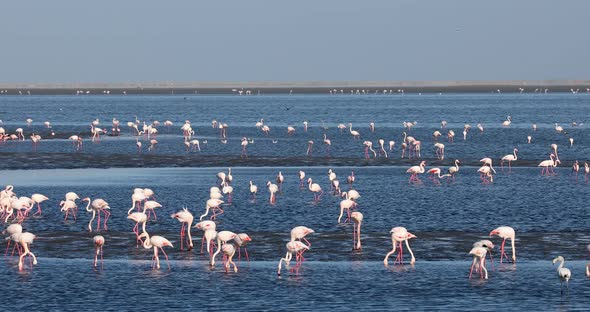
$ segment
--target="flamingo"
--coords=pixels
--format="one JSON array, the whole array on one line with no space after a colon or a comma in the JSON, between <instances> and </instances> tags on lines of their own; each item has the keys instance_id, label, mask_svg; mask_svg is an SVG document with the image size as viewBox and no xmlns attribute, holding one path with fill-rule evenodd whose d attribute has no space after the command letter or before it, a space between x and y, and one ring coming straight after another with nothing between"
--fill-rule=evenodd
<instances>
[{"instance_id":1,"label":"flamingo","mask_svg":"<svg viewBox=\"0 0 590 312\"><path fill-rule=\"evenodd\" d=\"M563 292L563 282L565 281L568 292L569 290L569 281L571 277L571 271L567 268L564 267L565 260L562 256L558 256L552 260L553 265L557 262L561 262L560 263L557 269L558 276L560 279L561 288L561 292Z\"/></svg>"},{"instance_id":2,"label":"flamingo","mask_svg":"<svg viewBox=\"0 0 590 312\"><path fill-rule=\"evenodd\" d=\"M435 130L432 135L435 142L438 142L438 138L442 135L440 131L436 130Z\"/></svg>"},{"instance_id":3,"label":"flamingo","mask_svg":"<svg viewBox=\"0 0 590 312\"><path fill-rule=\"evenodd\" d=\"M489 240L480 240L476 242L475 242L472 247L483 247L487 249L487 253L489 254L491 263L492 265L492 270L493 268L493 260L492 253L494 246L494 244ZM485 261L484 259L484 263L485 265Z\"/></svg>"},{"instance_id":4,"label":"flamingo","mask_svg":"<svg viewBox=\"0 0 590 312\"><path fill-rule=\"evenodd\" d=\"M308 178L308 187L310 191L314 193L314 199L316 202L320 200L320 199L323 194L323 192L319 184L313 182L312 178ZM319 192L319 196L318 194Z\"/></svg>"},{"instance_id":5,"label":"flamingo","mask_svg":"<svg viewBox=\"0 0 590 312\"><path fill-rule=\"evenodd\" d=\"M173 248L172 243L164 237L155 235L150 237L150 236L147 232L143 232L139 238L146 237L142 246L146 249L154 248L153 249L154 254L152 260L153 262L155 258L155 267L160 270L160 262L158 254L158 249L160 249L165 256L168 266L170 271L170 265L167 254L162 248L168 246Z\"/></svg>"},{"instance_id":6,"label":"flamingo","mask_svg":"<svg viewBox=\"0 0 590 312\"><path fill-rule=\"evenodd\" d=\"M515 239L515 231L512 227L506 226L501 226L491 231L489 235L491 237L494 235L496 235L503 239L500 250L501 252L501 264L504 257L508 260L508 257L505 252L504 249L506 239L510 238L511 242L512 250L512 262L516 262Z\"/></svg>"},{"instance_id":7,"label":"flamingo","mask_svg":"<svg viewBox=\"0 0 590 312\"><path fill-rule=\"evenodd\" d=\"M282 185L284 181L284 177L281 172L282 171L279 171L276 178L276 184L277 182L279 192L283 191L282 190Z\"/></svg>"},{"instance_id":8,"label":"flamingo","mask_svg":"<svg viewBox=\"0 0 590 312\"><path fill-rule=\"evenodd\" d=\"M227 203L230 204L232 203L233 195L233 187L229 185L227 181L224 181L222 184L222 190L223 194L227 194Z\"/></svg>"},{"instance_id":9,"label":"flamingo","mask_svg":"<svg viewBox=\"0 0 590 312\"><path fill-rule=\"evenodd\" d=\"M316 232L312 229L304 226L297 226L292 229L290 233L291 241L301 240L305 241L308 247L311 247L311 243L305 238L307 235L315 233Z\"/></svg>"},{"instance_id":10,"label":"flamingo","mask_svg":"<svg viewBox=\"0 0 590 312\"><path fill-rule=\"evenodd\" d=\"M23 249L23 253L20 256L18 265L19 271L23 271L24 259L27 255L30 255L33 259L33 265L37 265L37 259L35 255L30 250L30 246L33 242L36 237L34 234L27 232L23 233L21 233L18 237L20 243Z\"/></svg>"},{"instance_id":11,"label":"flamingo","mask_svg":"<svg viewBox=\"0 0 590 312\"><path fill-rule=\"evenodd\" d=\"M508 154L501 158L501 166L503 171L503 164L506 160L508 162L509 166L509 173L511 170L511 163L512 161L516 161L518 159L517 157L518 149L514 148L513 153L514 154Z\"/></svg>"},{"instance_id":12,"label":"flamingo","mask_svg":"<svg viewBox=\"0 0 590 312\"><path fill-rule=\"evenodd\" d=\"M411 173L410 179L409 180L410 184L412 182L419 181L419 179L417 176L417 175L425 172L425 167L426 163L425 161L421 161L419 165L410 167L406 172L407 173Z\"/></svg>"},{"instance_id":13,"label":"flamingo","mask_svg":"<svg viewBox=\"0 0 590 312\"><path fill-rule=\"evenodd\" d=\"M469 278L471 278L472 274L474 268L476 268L476 272L479 268L481 270L480 273L481 278L486 279L488 279L488 272L486 268L484 263L487 251L488 250L484 247L473 247L469 253L471 255L473 255L473 261L470 270Z\"/></svg>"},{"instance_id":14,"label":"flamingo","mask_svg":"<svg viewBox=\"0 0 590 312\"><path fill-rule=\"evenodd\" d=\"M295 132L295 128L292 126L288 126L287 129L287 134L289 135L293 135Z\"/></svg>"},{"instance_id":15,"label":"flamingo","mask_svg":"<svg viewBox=\"0 0 590 312\"><path fill-rule=\"evenodd\" d=\"M364 141L363 144L365 147L365 159L370 159L369 152L370 150L373 154L375 159L376 157L376 153L374 149L372 147L372 142L370 141Z\"/></svg>"},{"instance_id":16,"label":"flamingo","mask_svg":"<svg viewBox=\"0 0 590 312\"><path fill-rule=\"evenodd\" d=\"M556 160L556 156L553 154L550 155L550 160L545 160L538 164L538 167L542 167L541 171L541 175L549 175L551 170L551 174L555 174L553 168L557 166L560 161Z\"/></svg>"},{"instance_id":17,"label":"flamingo","mask_svg":"<svg viewBox=\"0 0 590 312\"><path fill-rule=\"evenodd\" d=\"M457 158L454 162L454 166L450 167L447 171L448 174L452 176L453 179L455 179L455 175L459 172L459 164L460 162Z\"/></svg>"},{"instance_id":18,"label":"flamingo","mask_svg":"<svg viewBox=\"0 0 590 312\"><path fill-rule=\"evenodd\" d=\"M350 221L351 214L351 210L352 208L353 210L356 205L356 203L352 200L348 198L347 193L344 194L347 194L342 196L346 198L340 202L340 214L338 218L338 224L339 224L343 215L345 209L346 211L347 209L347 218L345 221L345 223Z\"/></svg>"},{"instance_id":19,"label":"flamingo","mask_svg":"<svg viewBox=\"0 0 590 312\"><path fill-rule=\"evenodd\" d=\"M182 208L184 209L174 214L171 214L171 218L177 219L181 224L180 238L181 244L180 250L183 250L183 246L184 240L188 240L186 242L188 246L189 251L193 249L193 244L192 237L190 231L192 223L194 219L193 215L189 212L187 208ZM184 233L186 229L186 234Z\"/></svg>"},{"instance_id":20,"label":"flamingo","mask_svg":"<svg viewBox=\"0 0 590 312\"><path fill-rule=\"evenodd\" d=\"M436 152L437 159L442 160L444 159L444 151L445 145L437 142L437 143L434 144L434 146L436 149L435 154Z\"/></svg>"},{"instance_id":21,"label":"flamingo","mask_svg":"<svg viewBox=\"0 0 590 312\"><path fill-rule=\"evenodd\" d=\"M300 170L299 172L300 188L300 189L304 188L305 180L305 172Z\"/></svg>"},{"instance_id":22,"label":"flamingo","mask_svg":"<svg viewBox=\"0 0 590 312\"><path fill-rule=\"evenodd\" d=\"M286 244L287 252L284 258L281 258L278 265L278 270L276 274L281 275L282 264L284 261L287 267L288 267L293 256L293 254L296 254L296 265L294 269L298 272L300 266L303 260L303 251L309 250L309 246L308 246L303 243L299 241L291 241Z\"/></svg>"},{"instance_id":23,"label":"flamingo","mask_svg":"<svg viewBox=\"0 0 590 312\"><path fill-rule=\"evenodd\" d=\"M492 159L488 157L484 158L483 157L480 161L484 166L488 166L493 173L494 174L496 174L496 172L492 165Z\"/></svg>"},{"instance_id":24,"label":"flamingo","mask_svg":"<svg viewBox=\"0 0 590 312\"><path fill-rule=\"evenodd\" d=\"M578 177L578 173L580 168L578 160L575 160L575 161L572 166L572 174L575 174L576 181Z\"/></svg>"},{"instance_id":25,"label":"flamingo","mask_svg":"<svg viewBox=\"0 0 590 312\"><path fill-rule=\"evenodd\" d=\"M38 209L36 213L33 215L37 215L37 214L41 215L42 211L40 205L40 203L49 199L49 198L44 195L40 194L33 194L31 197L32 201L37 204Z\"/></svg>"},{"instance_id":26,"label":"flamingo","mask_svg":"<svg viewBox=\"0 0 590 312\"><path fill-rule=\"evenodd\" d=\"M349 123L349 131L355 140L356 139L360 139L360 133L358 131L354 130L352 130L352 123Z\"/></svg>"},{"instance_id":27,"label":"flamingo","mask_svg":"<svg viewBox=\"0 0 590 312\"><path fill-rule=\"evenodd\" d=\"M355 176L354 171L352 171L350 176L347 177L347 182L349 185L351 189L355 180Z\"/></svg>"},{"instance_id":28,"label":"flamingo","mask_svg":"<svg viewBox=\"0 0 590 312\"><path fill-rule=\"evenodd\" d=\"M92 201L92 203L90 197L86 197L81 200L84 201L88 201L88 204L86 208L86 212L92 212L92 217L88 224L88 228L91 233L92 231L92 223L98 213L97 230L100 230L100 213L102 212L104 215L104 230L107 230L107 222L110 215L109 208L110 210L109 204L104 200L99 198Z\"/></svg>"},{"instance_id":29,"label":"flamingo","mask_svg":"<svg viewBox=\"0 0 590 312\"><path fill-rule=\"evenodd\" d=\"M137 209L140 209L141 205L141 202L147 199L143 190L144 189L138 188L137 188L132 195L131 200L132 198L132 207L128 210L128 214L130 214L136 207L136 202L137 204Z\"/></svg>"},{"instance_id":30,"label":"flamingo","mask_svg":"<svg viewBox=\"0 0 590 312\"><path fill-rule=\"evenodd\" d=\"M388 260L389 256L395 253L397 248L399 248L398 255L394 264L396 263L403 264L403 255L402 242L406 241L405 242L407 248L411 256L410 264L414 264L416 260L412 251L409 245L408 239L413 238L417 238L415 235L407 231L407 229L403 227L394 227L390 232L393 246L392 250L386 254L385 258L383 261L385 266L388 266Z\"/></svg>"},{"instance_id":31,"label":"flamingo","mask_svg":"<svg viewBox=\"0 0 590 312\"><path fill-rule=\"evenodd\" d=\"M270 193L270 198L269 200L271 204L277 203L276 202L276 194L279 190L279 189L277 185L272 183L269 181L266 183Z\"/></svg>"},{"instance_id":32,"label":"flamingo","mask_svg":"<svg viewBox=\"0 0 590 312\"><path fill-rule=\"evenodd\" d=\"M492 172L493 172L491 167L484 165L478 169L478 173L480 173L480 177L483 183L485 184L489 183L493 183L493 176Z\"/></svg>"},{"instance_id":33,"label":"flamingo","mask_svg":"<svg viewBox=\"0 0 590 312\"><path fill-rule=\"evenodd\" d=\"M105 242L105 240L103 236L97 235L93 237L93 241L96 249L95 252L94 262L93 265L95 269L97 266L98 261L98 257L100 254L101 266L103 269L103 246Z\"/></svg>"},{"instance_id":34,"label":"flamingo","mask_svg":"<svg viewBox=\"0 0 590 312\"><path fill-rule=\"evenodd\" d=\"M163 206L162 205L155 201L151 200L150 201L146 201L143 206L143 211L148 217L149 220L151 214L153 214L155 220L157 220L157 216L155 210L155 208L159 208ZM146 212L147 210L147 214Z\"/></svg>"},{"instance_id":35,"label":"flamingo","mask_svg":"<svg viewBox=\"0 0 590 312\"><path fill-rule=\"evenodd\" d=\"M241 258L241 254L240 250L242 246L244 249L247 261L249 261L249 258L246 245L252 240L248 234L244 233L238 233L234 239L234 244L235 242L236 247L238 247L238 257L239 261Z\"/></svg>"},{"instance_id":36,"label":"flamingo","mask_svg":"<svg viewBox=\"0 0 590 312\"><path fill-rule=\"evenodd\" d=\"M60 211L65 213L64 221L67 221L68 216L71 210L74 218L74 220L76 220L76 216L77 206L75 202L71 200L67 200L65 201L61 201L60 204Z\"/></svg>"},{"instance_id":37,"label":"flamingo","mask_svg":"<svg viewBox=\"0 0 590 312\"><path fill-rule=\"evenodd\" d=\"M326 133L324 133L323 136L323 142L326 147L326 154L329 158L330 155L331 141L332 140L327 139Z\"/></svg>"},{"instance_id":38,"label":"flamingo","mask_svg":"<svg viewBox=\"0 0 590 312\"><path fill-rule=\"evenodd\" d=\"M391 152L393 150L395 143L395 141L391 140L389 142L389 151Z\"/></svg>"},{"instance_id":39,"label":"flamingo","mask_svg":"<svg viewBox=\"0 0 590 312\"><path fill-rule=\"evenodd\" d=\"M2 233L3 234L8 234L9 237L12 237L12 235L16 234L20 235L22 233L23 229L21 224L16 223L8 226ZM7 238L6 240L7 242L7 246L5 255L7 255L10 245L11 239ZM16 247L16 242L15 245Z\"/></svg>"},{"instance_id":40,"label":"flamingo","mask_svg":"<svg viewBox=\"0 0 590 312\"><path fill-rule=\"evenodd\" d=\"M512 120L511 116L507 116L507 118L502 124L502 126L506 127L510 126Z\"/></svg>"},{"instance_id":41,"label":"flamingo","mask_svg":"<svg viewBox=\"0 0 590 312\"><path fill-rule=\"evenodd\" d=\"M363 214L357 211L353 212L352 211L351 217L355 224L353 226L353 250L360 250L361 248L361 241L360 237L361 231L360 231L363 218Z\"/></svg>"},{"instance_id":42,"label":"flamingo","mask_svg":"<svg viewBox=\"0 0 590 312\"><path fill-rule=\"evenodd\" d=\"M527 143L530 144L531 144L532 138L531 134L530 136L529 134L527 137Z\"/></svg>"},{"instance_id":43,"label":"flamingo","mask_svg":"<svg viewBox=\"0 0 590 312\"><path fill-rule=\"evenodd\" d=\"M455 134L453 130L449 130L447 134L448 139L449 143L453 143L454 142L454 138Z\"/></svg>"},{"instance_id":44,"label":"flamingo","mask_svg":"<svg viewBox=\"0 0 590 312\"><path fill-rule=\"evenodd\" d=\"M215 220L217 216L222 214L225 212L219 207L225 202L217 198L212 198L206 201L206 210L204 214L200 216L200 221L206 216L208 215L210 209L214 210L213 211L213 216L211 216L211 220Z\"/></svg>"},{"instance_id":45,"label":"flamingo","mask_svg":"<svg viewBox=\"0 0 590 312\"><path fill-rule=\"evenodd\" d=\"M252 196L252 200L255 201L256 199L256 194L258 191L258 187L256 185L255 186L251 180L249 182L249 190Z\"/></svg>"},{"instance_id":46,"label":"flamingo","mask_svg":"<svg viewBox=\"0 0 590 312\"><path fill-rule=\"evenodd\" d=\"M203 246L206 240L207 247L208 254L212 254L212 248L211 243L215 244L213 240L214 240L217 235L216 226L215 222L207 220L205 221L201 221L194 226L193 228L197 228L202 230L204 231L204 235L202 240L201 249L201 253L203 253Z\"/></svg>"},{"instance_id":47,"label":"flamingo","mask_svg":"<svg viewBox=\"0 0 590 312\"><path fill-rule=\"evenodd\" d=\"M248 139L245 137L243 137L241 141L241 158L248 158L247 151Z\"/></svg>"},{"instance_id":48,"label":"flamingo","mask_svg":"<svg viewBox=\"0 0 590 312\"><path fill-rule=\"evenodd\" d=\"M374 122L370 122L369 126L370 132L375 132L375 124Z\"/></svg>"},{"instance_id":49,"label":"flamingo","mask_svg":"<svg viewBox=\"0 0 590 312\"><path fill-rule=\"evenodd\" d=\"M588 177L590 173L590 167L588 163L589 162L584 162L584 167L585 179L587 183L588 181Z\"/></svg>"},{"instance_id":50,"label":"flamingo","mask_svg":"<svg viewBox=\"0 0 590 312\"><path fill-rule=\"evenodd\" d=\"M232 264L233 264L233 268L235 273L239 272L237 266L233 260L233 256L235 255L236 250L233 244L226 244L222 246L222 250L226 259L224 266L227 274L230 269Z\"/></svg>"},{"instance_id":51,"label":"flamingo","mask_svg":"<svg viewBox=\"0 0 590 312\"><path fill-rule=\"evenodd\" d=\"M314 141L310 140L309 139L308 144L306 155L311 156L313 152L313 147Z\"/></svg>"},{"instance_id":52,"label":"flamingo","mask_svg":"<svg viewBox=\"0 0 590 312\"><path fill-rule=\"evenodd\" d=\"M221 231L219 232L218 232L216 237L217 243L217 249L215 253L211 256L210 262L210 266L213 267L215 263L215 257L220 253L223 246L224 245L226 245L229 241L234 239L237 235L236 233L229 231Z\"/></svg>"},{"instance_id":53,"label":"flamingo","mask_svg":"<svg viewBox=\"0 0 590 312\"><path fill-rule=\"evenodd\" d=\"M127 216L127 219L129 219L137 223L135 225L132 231L136 234L136 238L137 242L143 242L140 237L139 228L139 224L142 223L142 233L147 232L146 229L147 216L145 213L141 212L133 212ZM138 243L137 248L139 245Z\"/></svg>"}]
</instances>

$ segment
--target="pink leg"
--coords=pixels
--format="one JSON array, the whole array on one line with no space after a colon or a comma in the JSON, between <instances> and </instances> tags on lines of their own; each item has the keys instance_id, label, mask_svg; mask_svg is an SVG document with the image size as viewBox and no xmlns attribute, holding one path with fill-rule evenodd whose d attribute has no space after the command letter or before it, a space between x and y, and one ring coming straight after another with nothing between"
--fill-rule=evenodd
<instances>
[{"instance_id":1,"label":"pink leg","mask_svg":"<svg viewBox=\"0 0 590 312\"><path fill-rule=\"evenodd\" d=\"M169 269L170 271L171 267L170 266L168 257L164 250L160 247L160 249L165 256Z\"/></svg>"}]
</instances>

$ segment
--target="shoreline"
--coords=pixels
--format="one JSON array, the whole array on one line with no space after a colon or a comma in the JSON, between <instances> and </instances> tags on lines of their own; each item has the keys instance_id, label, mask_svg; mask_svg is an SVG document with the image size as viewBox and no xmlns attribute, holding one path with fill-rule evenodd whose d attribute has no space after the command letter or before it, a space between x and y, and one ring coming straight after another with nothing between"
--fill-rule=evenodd
<instances>
[{"instance_id":1,"label":"shoreline","mask_svg":"<svg viewBox=\"0 0 590 312\"><path fill-rule=\"evenodd\" d=\"M180 95L197 94L233 94L237 95L278 94L328 94L332 92L339 94L357 94L391 94L414 93L531 93L570 92L575 91L585 93L590 91L590 80L464 80L462 81L342 81L338 82L324 81L296 82L157 82L135 83L0 83L0 95L38 95L135 94L176 94Z\"/></svg>"}]
</instances>

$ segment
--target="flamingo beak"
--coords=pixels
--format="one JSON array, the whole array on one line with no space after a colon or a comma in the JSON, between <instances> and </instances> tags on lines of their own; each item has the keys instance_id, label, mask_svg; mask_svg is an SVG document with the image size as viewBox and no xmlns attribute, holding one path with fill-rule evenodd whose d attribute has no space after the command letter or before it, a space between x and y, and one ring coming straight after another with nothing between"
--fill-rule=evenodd
<instances>
[{"instance_id":1,"label":"flamingo beak","mask_svg":"<svg viewBox=\"0 0 590 312\"><path fill-rule=\"evenodd\" d=\"M498 232L494 230L490 232L489 236L492 237L493 235L497 235L498 233Z\"/></svg>"}]
</instances>

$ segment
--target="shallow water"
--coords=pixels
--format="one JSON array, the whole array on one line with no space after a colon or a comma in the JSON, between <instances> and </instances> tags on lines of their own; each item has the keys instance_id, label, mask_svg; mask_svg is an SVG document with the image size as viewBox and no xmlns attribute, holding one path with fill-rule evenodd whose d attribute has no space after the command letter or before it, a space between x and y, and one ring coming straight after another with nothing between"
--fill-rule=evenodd
<instances>
[{"instance_id":1,"label":"shallow water","mask_svg":"<svg viewBox=\"0 0 590 312\"><path fill-rule=\"evenodd\" d=\"M582 173L576 178L568 167L574 159L585 160L590 148L587 125L569 126L570 121L584 122L587 117L583 112L590 97L585 95L556 94L550 95L335 96L267 96L255 97L177 96L0 97L0 117L9 133L17 127L49 135L40 122L51 120L57 139L43 140L34 153L29 142L6 142L0 145L0 185L13 184L19 197L39 193L51 198L42 204L43 216L26 220L23 227L38 236L31 248L39 258L39 265L18 272L16 258L7 257L0 259L0 274L9 282L16 282L26 300L12 302L15 308L66 310L83 309L136 310L143 297L156 309L184 308L274 310L362 309L493 310L522 308L530 310L587 310L590 281L584 277L584 266L590 257L586 247L590 242L587 206L590 185ZM194 251L179 251L179 222L169 216L185 206L197 217L203 213L209 189L217 183L216 173L232 166L233 203L224 206L225 213L218 218L218 229L249 233L253 240L248 247L251 263L241 260L239 273L224 274L221 263L209 269L207 255L200 252L201 232L193 229ZM136 112L142 112L140 119L174 120L175 124L169 135L163 126L156 151L137 155L134 139L123 126L123 137L108 137L96 145L86 140L83 152L74 153L68 135L88 131L87 124L95 118L133 120ZM158 219L147 223L148 232L168 238L176 247L166 249L172 266L169 272L163 259L163 270L150 270L151 251L136 247L131 221L126 219L134 187L150 187L163 207L157 210ZM93 236L87 229L90 216L79 201L78 221L64 221L57 204L69 190L83 197L104 198L110 205L112 214L107 231L98 232L106 238L104 271L92 270ZM471 243L487 237L492 228L508 224L516 229L517 264L499 264L497 246L489 280L468 279ZM445 170L456 156L469 166L462 166L455 180L444 179L437 183L423 175L420 183L409 184L406 169L418 161L400 160L400 146L403 120L419 121L410 134L425 142L423 149L429 168L439 166ZM361 193L358 210L365 214L362 229L362 252L352 252L352 224L337 224L340 199L329 192L328 168L334 169L344 190L350 189L345 179L353 170L357 179L353 187ZM309 236L311 247L299 275L284 270L281 278L276 275L278 259L283 256L291 227L304 224L317 232ZM391 249L390 228L403 225L418 237L409 241L418 262L414 265L383 267L383 256ZM519 159L511 173L499 168L493 184L482 184L477 171L478 160L488 155L498 159L515 147L520 148ZM447 143L446 161L435 161L431 135L443 118L457 134L455 144ZM363 161L362 140L382 138L398 141L392 157ZM200 153L186 153L178 124L190 118L200 140L209 139ZM548 156L550 143L558 143L563 167L557 167L555 176L540 176L536 163ZM565 256L567 265L573 272L569 293L562 293L552 260L557 255ZM326 191L317 204L309 190L299 187L298 171L302 170ZM269 204L266 181L274 181L279 170L287 178L275 205ZM357 123L364 139L356 142L335 128L339 122ZM230 124L228 144L222 144L209 123L213 118ZM239 139L244 135L255 140L249 147L250 159L240 159ZM266 119L274 130L268 139L253 127L258 118ZM322 119L333 144L329 159L321 145ZM485 124L483 135L473 128L464 142L461 133L464 122ZM247 187L250 179L260 188L256 201L252 200ZM307 140L316 140L313 158L305 155ZM569 134L556 134L552 123L561 122ZM509 129L500 127L507 114L515 120ZM285 126L295 124L297 133L288 138ZM304 134L300 122L310 120L310 130ZM375 120L377 133L368 132L368 123ZM32 130L23 121L30 116L35 120ZM568 137L575 137L575 145L569 149ZM533 144L525 144L528 134L533 134ZM540 129L533 133L530 127L535 121ZM562 108L550 114L543 113L558 106ZM502 239L491 238L498 247Z\"/></svg>"},{"instance_id":2,"label":"shallow water","mask_svg":"<svg viewBox=\"0 0 590 312\"><path fill-rule=\"evenodd\" d=\"M483 157L499 158L512 152L513 148L519 148L519 160L515 164L535 165L540 161L548 158L550 144L558 144L560 158L565 166L571 165L571 161L587 159L590 152L589 131L584 122L588 117L584 112L590 99L588 94L508 95L449 95L362 96L254 96L250 97L228 96L79 96L6 96L0 97L0 116L8 133L13 133L17 127L23 128L26 137L35 132L44 138L36 148L34 153L30 142L8 142L0 145L0 169L19 168L61 168L106 166L113 165L120 167L144 165L149 166L199 166L199 162L208 163L220 155L222 160L211 165L248 165L246 161L239 161L242 137L247 137L254 141L248 147L248 156L256 158L273 158L269 165L277 165L278 159L285 159L287 166L292 158L307 158L310 164L330 158L357 159L349 165L364 165L364 141L369 139L378 150L378 139L385 139L386 151L395 161L400 159L404 131L422 142L422 158L436 159L432 132L439 129L443 136L438 140L445 144L446 159L457 158L474 165ZM160 122L157 147L150 151L146 150L151 143L147 137L136 138L125 123L136 120L136 116L141 120ZM92 143L89 139L91 121L97 118L102 122L99 126L110 131L113 116L121 121L121 137L104 136L100 143ZM190 120L197 139L201 142L201 152L186 152L180 127L186 120ZM218 130L211 127L212 119L229 124L227 141L221 142ZM82 150L77 157L73 145L67 138L74 134L81 135L86 139ZM361 140L352 140L347 128L342 134L336 125L350 123L361 133ZM262 118L271 129L270 135L266 136L253 125ZM408 131L402 125L402 121L418 121L417 125ZM568 133L559 135L554 129L554 123L560 123ZM514 119L509 129L501 126L508 114ZM446 135L450 128L456 133L454 143L448 142ZM324 132L331 141L330 151L326 151L323 141ZM306 156L309 140L314 141L312 158ZM464 141L462 131L466 122L472 126ZM143 140L142 155L137 152L136 139ZM297 129L293 136L288 135L286 128L290 124ZM165 120L172 120L175 124L169 128L162 125ZM369 122L375 122L376 132L369 132ZM42 121L51 121L52 129L45 128ZM309 129L304 133L303 120L309 121ZM449 122L445 129L440 128L441 119ZM388 145L391 140L397 143L390 152ZM18 153L21 162L9 161ZM476 126L480 122L485 131L481 134ZM28 117L34 120L29 128L25 122ZM538 124L538 131L532 131L532 123ZM527 144L527 135L532 135L532 144ZM573 147L569 147L569 137L575 140ZM98 156L96 160L88 159L87 155ZM569 124L574 121L580 125L574 127ZM264 166L264 161L259 161L257 166ZM368 164L380 162L372 159Z\"/></svg>"}]
</instances>

